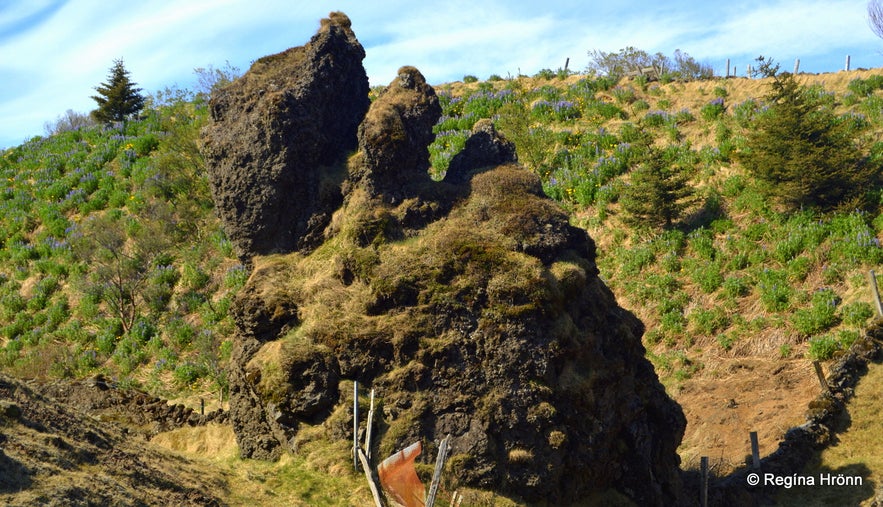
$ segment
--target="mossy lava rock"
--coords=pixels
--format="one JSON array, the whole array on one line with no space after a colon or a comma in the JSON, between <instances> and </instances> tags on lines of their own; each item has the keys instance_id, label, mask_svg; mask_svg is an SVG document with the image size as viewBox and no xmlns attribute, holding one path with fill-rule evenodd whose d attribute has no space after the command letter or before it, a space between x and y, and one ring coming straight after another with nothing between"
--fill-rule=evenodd
<instances>
[{"instance_id":1,"label":"mossy lava rock","mask_svg":"<svg viewBox=\"0 0 883 507\"><path fill-rule=\"evenodd\" d=\"M371 107L359 132L360 150L348 158L340 203L313 249L254 257L251 277L233 304L238 327L231 371L231 418L243 456L273 458L286 451L300 452L324 438L332 445L351 437L352 380L376 391L378 399L373 452L382 458L420 439L424 444L423 462L433 463L438 441L450 434L451 450L444 477L453 484L490 489L528 501L565 505L598 495L625 497L640 505L671 505L681 501L678 448L686 423L680 407L668 397L642 347L643 323L621 307L597 274L595 244L584 230L574 227L557 204L544 195L538 176L515 163L512 146L487 124L475 130L468 155L457 163L455 177L436 182L426 176L428 131L438 114L436 94L415 68L406 66ZM341 463L352 458L341 450Z\"/></svg>"}]
</instances>

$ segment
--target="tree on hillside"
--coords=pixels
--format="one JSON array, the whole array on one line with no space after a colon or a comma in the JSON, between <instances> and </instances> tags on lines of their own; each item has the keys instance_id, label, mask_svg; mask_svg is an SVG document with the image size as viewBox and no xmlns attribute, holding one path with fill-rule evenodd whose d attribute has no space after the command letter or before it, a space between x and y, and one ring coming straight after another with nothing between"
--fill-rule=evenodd
<instances>
[{"instance_id":1,"label":"tree on hillside","mask_svg":"<svg viewBox=\"0 0 883 507\"><path fill-rule=\"evenodd\" d=\"M687 80L712 78L713 70L710 65L700 63L688 54L678 49L674 54L674 59L670 58L659 52L651 56L645 51L630 46L619 50L616 54L593 49L588 54L591 60L588 69L591 73L607 76L616 81L631 71L648 67L655 67L662 76L666 76L671 79L680 79Z\"/></svg>"},{"instance_id":2,"label":"tree on hillside","mask_svg":"<svg viewBox=\"0 0 883 507\"><path fill-rule=\"evenodd\" d=\"M765 97L769 108L754 120L753 128L747 133L745 149L736 155L739 162L762 183L768 194L791 209L809 207L827 210L864 192L874 171L854 142L855 133L851 123L838 116L829 108L818 104L789 72L773 76L770 93Z\"/></svg>"},{"instance_id":3,"label":"tree on hillside","mask_svg":"<svg viewBox=\"0 0 883 507\"><path fill-rule=\"evenodd\" d=\"M238 67L232 66L228 60L223 68L216 68L211 65L204 67L195 68L194 71L197 77L197 83L195 90L197 94L202 94L207 97L211 95L213 91L222 88L235 80L242 75L241 71Z\"/></svg>"},{"instance_id":4,"label":"tree on hillside","mask_svg":"<svg viewBox=\"0 0 883 507\"><path fill-rule=\"evenodd\" d=\"M107 82L94 88L99 94L91 97L98 104L98 108L90 113L97 122L107 123L122 121L139 112L144 106L144 97L140 94L141 89L136 87L136 83L131 81L122 59L118 59L114 61L114 66L110 69Z\"/></svg>"},{"instance_id":5,"label":"tree on hillside","mask_svg":"<svg viewBox=\"0 0 883 507\"><path fill-rule=\"evenodd\" d=\"M151 284L151 277L155 277L156 270L168 267L167 252L171 245L169 229L174 227L174 221L165 204L154 204L166 212L154 213L157 217L152 220L136 221L108 214L92 216L81 224L81 229L71 244L76 257L90 267L85 280L87 289L98 293L114 318L118 319L124 333L128 333L141 315L144 306L158 306L151 303L151 299L156 297L156 283Z\"/></svg>"},{"instance_id":6,"label":"tree on hillside","mask_svg":"<svg viewBox=\"0 0 883 507\"><path fill-rule=\"evenodd\" d=\"M625 221L630 225L669 228L679 219L692 202L693 191L689 184L687 173L681 168L671 162L660 150L651 150L644 162L631 173L629 185L622 191L621 204L626 214Z\"/></svg>"}]
</instances>

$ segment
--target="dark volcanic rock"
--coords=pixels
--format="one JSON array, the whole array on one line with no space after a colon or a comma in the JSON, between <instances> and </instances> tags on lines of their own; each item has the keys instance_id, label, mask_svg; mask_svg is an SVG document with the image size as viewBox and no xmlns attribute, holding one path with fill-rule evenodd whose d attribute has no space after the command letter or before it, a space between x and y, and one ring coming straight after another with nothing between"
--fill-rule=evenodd
<instances>
[{"instance_id":1,"label":"dark volcanic rock","mask_svg":"<svg viewBox=\"0 0 883 507\"><path fill-rule=\"evenodd\" d=\"M351 437L352 380L376 389L383 408L374 425L375 456L384 457L420 439L425 445L424 461L433 461L436 443L449 434L453 443L445 477L454 483L500 491L534 502L566 505L615 491L640 505L672 505L681 500L678 449L686 422L680 407L667 396L641 346L642 322L620 307L597 273L595 244L584 230L573 227L560 207L544 195L538 176L515 164L514 148L486 122L479 123L443 183L428 177L428 145L441 110L435 93L416 69L404 66L388 88L375 100L358 129L358 155L349 158L345 197L322 235L324 243L317 250L253 258L253 274L233 304L237 330L231 368L231 419L243 456L271 458L317 439L317 427L332 441ZM281 135L267 130L269 139Z\"/></svg>"},{"instance_id":2,"label":"dark volcanic rock","mask_svg":"<svg viewBox=\"0 0 883 507\"><path fill-rule=\"evenodd\" d=\"M424 77L416 68L407 66L399 69L397 76L372 104L358 131L359 149L362 156L361 166L354 171L353 178L373 196L383 194L389 199L402 198L403 188L428 182L429 154L428 148L434 139L433 128L442 113L436 92L426 82Z\"/></svg>"},{"instance_id":3,"label":"dark volcanic rock","mask_svg":"<svg viewBox=\"0 0 883 507\"><path fill-rule=\"evenodd\" d=\"M467 140L462 151L455 155L450 162L444 181L456 184L466 182L471 172L477 169L517 162L515 145L499 134L490 120L482 119L475 123L470 136Z\"/></svg>"},{"instance_id":4,"label":"dark volcanic rock","mask_svg":"<svg viewBox=\"0 0 883 507\"><path fill-rule=\"evenodd\" d=\"M310 249L318 244L332 212L341 204L340 184L346 174L341 162L357 147L356 130L369 106L368 80L361 62L366 54L350 28L350 20L342 13L332 13L308 44L257 60L245 75L213 94L211 101L212 124L204 131L206 157L214 200L225 230L243 259L270 253Z\"/></svg>"}]
</instances>

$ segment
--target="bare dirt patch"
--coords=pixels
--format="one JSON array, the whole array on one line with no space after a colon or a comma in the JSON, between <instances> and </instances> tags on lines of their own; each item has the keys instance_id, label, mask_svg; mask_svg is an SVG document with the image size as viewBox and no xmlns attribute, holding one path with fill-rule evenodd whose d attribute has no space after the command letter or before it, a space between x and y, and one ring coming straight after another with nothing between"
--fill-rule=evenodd
<instances>
[{"instance_id":1,"label":"bare dirt patch","mask_svg":"<svg viewBox=\"0 0 883 507\"><path fill-rule=\"evenodd\" d=\"M749 432L757 431L761 458L775 451L787 430L805 422L807 406L822 390L810 362L804 359L786 360L755 357L742 357L723 360L714 365L706 363L706 369L703 375L685 381L670 393L683 408L687 421L686 432L679 450L685 469L697 468L701 456L708 456L710 464L718 475L724 475L745 464L751 453Z\"/></svg>"}]
</instances>

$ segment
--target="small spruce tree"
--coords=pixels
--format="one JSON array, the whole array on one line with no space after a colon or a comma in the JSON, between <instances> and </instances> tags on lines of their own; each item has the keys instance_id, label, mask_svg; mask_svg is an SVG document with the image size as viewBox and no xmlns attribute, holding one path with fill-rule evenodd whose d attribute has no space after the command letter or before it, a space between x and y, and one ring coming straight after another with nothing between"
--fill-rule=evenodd
<instances>
[{"instance_id":1,"label":"small spruce tree","mask_svg":"<svg viewBox=\"0 0 883 507\"><path fill-rule=\"evenodd\" d=\"M760 182L767 193L789 209L807 207L825 210L833 208L862 192L873 176L874 171L854 141L855 135L849 123L836 115L830 108L819 105L789 72L772 76L770 94L766 97L769 108L755 120L752 130L747 133L745 149L737 154L737 160Z\"/></svg>"},{"instance_id":2,"label":"small spruce tree","mask_svg":"<svg viewBox=\"0 0 883 507\"><path fill-rule=\"evenodd\" d=\"M128 70L126 70L122 59L117 59L110 70L107 82L94 88L99 94L91 97L98 104L98 108L90 113L97 122L108 123L119 121L124 121L141 110L144 105L144 98L140 93L142 89L136 88L136 84L130 80Z\"/></svg>"},{"instance_id":3,"label":"small spruce tree","mask_svg":"<svg viewBox=\"0 0 883 507\"><path fill-rule=\"evenodd\" d=\"M687 174L683 169L674 164L660 150L651 150L644 162L631 172L630 183L623 191L621 201L625 216L625 221L630 225L669 228L680 218L693 201L693 191L689 183Z\"/></svg>"}]
</instances>

